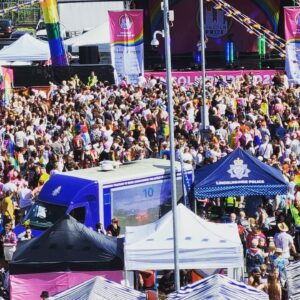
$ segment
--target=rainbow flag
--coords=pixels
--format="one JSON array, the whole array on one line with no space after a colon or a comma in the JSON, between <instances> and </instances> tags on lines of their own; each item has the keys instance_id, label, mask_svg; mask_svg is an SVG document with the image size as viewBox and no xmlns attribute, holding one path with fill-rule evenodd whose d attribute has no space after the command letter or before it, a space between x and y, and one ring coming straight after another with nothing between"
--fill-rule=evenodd
<instances>
[{"instance_id":1,"label":"rainbow flag","mask_svg":"<svg viewBox=\"0 0 300 300\"><path fill-rule=\"evenodd\" d=\"M61 66L68 65L68 63L64 47L62 41L60 30L60 26L58 13L57 4L56 0L44 0L41 4L42 9L45 23L46 27L51 56L52 65Z\"/></svg>"},{"instance_id":2,"label":"rainbow flag","mask_svg":"<svg viewBox=\"0 0 300 300\"><path fill-rule=\"evenodd\" d=\"M295 175L295 177L294 181L297 186L300 186L300 174L296 174L298 175Z\"/></svg>"}]
</instances>

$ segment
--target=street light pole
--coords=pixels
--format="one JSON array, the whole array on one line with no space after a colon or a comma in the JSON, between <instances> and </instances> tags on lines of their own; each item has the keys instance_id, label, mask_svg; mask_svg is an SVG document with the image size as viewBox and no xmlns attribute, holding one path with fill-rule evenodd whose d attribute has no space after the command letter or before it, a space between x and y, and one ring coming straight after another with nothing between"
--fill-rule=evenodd
<instances>
[{"instance_id":1,"label":"street light pole","mask_svg":"<svg viewBox=\"0 0 300 300\"><path fill-rule=\"evenodd\" d=\"M207 112L206 101L206 97L205 82L206 74L205 53L205 40L204 19L204 11L203 13L204 8L203 4L203 0L199 0L199 20L200 32L201 52L201 56L202 76L202 96L201 117L201 121L202 125L200 129L201 131L208 129L209 124Z\"/></svg>"},{"instance_id":2,"label":"street light pole","mask_svg":"<svg viewBox=\"0 0 300 300\"><path fill-rule=\"evenodd\" d=\"M166 72L167 78L167 98L168 102L169 122L170 155L171 181L172 190L171 188L173 219L173 231L174 253L174 271L175 287L176 291L180 289L180 271L179 266L178 243L178 234L177 211L177 202L176 179L175 152L174 133L173 105L173 97L172 76L171 69L172 71L171 60L171 42L170 37L169 14L169 0L163 0L163 11L164 23L165 45Z\"/></svg>"}]
</instances>

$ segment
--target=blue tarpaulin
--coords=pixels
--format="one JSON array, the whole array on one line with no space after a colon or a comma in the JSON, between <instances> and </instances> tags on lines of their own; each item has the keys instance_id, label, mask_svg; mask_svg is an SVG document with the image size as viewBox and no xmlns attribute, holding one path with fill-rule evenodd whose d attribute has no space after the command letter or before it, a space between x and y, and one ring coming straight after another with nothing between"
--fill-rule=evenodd
<instances>
[{"instance_id":1,"label":"blue tarpaulin","mask_svg":"<svg viewBox=\"0 0 300 300\"><path fill-rule=\"evenodd\" d=\"M195 190L194 188L195 197L199 199L203 198L226 197L230 196L277 195L285 195L288 191L288 184L284 178L280 170L270 166L262 162L241 149L242 148L238 148L217 162L195 171Z\"/></svg>"}]
</instances>

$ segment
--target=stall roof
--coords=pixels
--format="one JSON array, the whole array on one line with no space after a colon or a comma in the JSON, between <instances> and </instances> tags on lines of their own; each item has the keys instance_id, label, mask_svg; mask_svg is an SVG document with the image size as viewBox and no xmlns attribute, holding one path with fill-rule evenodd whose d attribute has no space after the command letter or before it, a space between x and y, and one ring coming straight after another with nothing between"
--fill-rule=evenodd
<instances>
[{"instance_id":1,"label":"stall roof","mask_svg":"<svg viewBox=\"0 0 300 300\"><path fill-rule=\"evenodd\" d=\"M178 218L179 230L178 234L179 254L179 264L181 269L221 268L237 268L243 266L243 249L236 224L217 224L203 220L183 205L179 203L178 208ZM156 222L150 224L132 227L126 227L125 232L125 244L124 248L125 256L125 268L128 270L143 270L145 269L158 270L174 269L173 233L173 214L172 210Z\"/></svg>"},{"instance_id":2,"label":"stall roof","mask_svg":"<svg viewBox=\"0 0 300 300\"><path fill-rule=\"evenodd\" d=\"M7 61L20 61L24 62L33 61L46 61L50 59L50 51L48 42L42 41L38 39L34 38L34 37L27 33L22 36L10 45L0 50L0 60Z\"/></svg>"},{"instance_id":3,"label":"stall roof","mask_svg":"<svg viewBox=\"0 0 300 300\"><path fill-rule=\"evenodd\" d=\"M105 236L96 232L80 223L69 215L65 216L40 236L29 241L24 242L18 246L16 251L10 264L10 274L21 274L51 272L64 271L91 271L114 270L123 270L123 240L112 237Z\"/></svg>"},{"instance_id":4,"label":"stall roof","mask_svg":"<svg viewBox=\"0 0 300 300\"><path fill-rule=\"evenodd\" d=\"M245 284L231 279L225 276L218 274L216 274L202 280L186 286L182 288L178 291L173 293L168 296L167 300L199 300L197 299L206 300L216 299L223 300L268 300L269 298L267 294L255 288Z\"/></svg>"},{"instance_id":5,"label":"stall roof","mask_svg":"<svg viewBox=\"0 0 300 300\"><path fill-rule=\"evenodd\" d=\"M231 153L212 165L205 166L195 172L195 189L194 193L196 198L212 198L217 197L240 196L263 195L282 195L287 194L288 186L280 170L270 166L262 162L257 158L252 156L240 148L237 148Z\"/></svg>"},{"instance_id":6,"label":"stall roof","mask_svg":"<svg viewBox=\"0 0 300 300\"><path fill-rule=\"evenodd\" d=\"M146 295L140 292L117 283L98 276L91 279L56 295L50 298L53 300L73 300L94 299L109 300L113 299L136 300L145 300L147 299Z\"/></svg>"}]
</instances>

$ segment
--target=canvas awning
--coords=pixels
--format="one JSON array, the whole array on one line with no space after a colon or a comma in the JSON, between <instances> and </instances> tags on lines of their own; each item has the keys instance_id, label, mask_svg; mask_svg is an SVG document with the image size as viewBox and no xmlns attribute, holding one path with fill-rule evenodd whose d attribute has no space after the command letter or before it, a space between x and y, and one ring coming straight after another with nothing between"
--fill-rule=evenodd
<instances>
[{"instance_id":1,"label":"canvas awning","mask_svg":"<svg viewBox=\"0 0 300 300\"><path fill-rule=\"evenodd\" d=\"M194 194L196 199L217 197L263 195L285 195L288 191L288 185L283 176L280 170L270 166L262 162L241 149L242 148L237 148L231 153L215 163L201 168L195 172L195 185Z\"/></svg>"},{"instance_id":2,"label":"canvas awning","mask_svg":"<svg viewBox=\"0 0 300 300\"><path fill-rule=\"evenodd\" d=\"M179 265L181 269L222 268L242 268L243 264L243 249L236 224L218 224L209 222L199 217L183 205L179 203L178 208L178 218L179 230L178 235L179 239L178 243L179 247ZM125 232L125 243L124 247L125 257L125 270L142 270L146 269L157 270L166 270L174 269L173 230L173 214L171 210L164 216L156 222L145 225L133 227L126 227Z\"/></svg>"},{"instance_id":3,"label":"canvas awning","mask_svg":"<svg viewBox=\"0 0 300 300\"><path fill-rule=\"evenodd\" d=\"M56 295L51 297L51 300L70 300L95 299L108 300L115 299L138 300L145 300L147 299L146 295L140 292L128 287L123 286L117 283L98 276L91 279Z\"/></svg>"},{"instance_id":4,"label":"canvas awning","mask_svg":"<svg viewBox=\"0 0 300 300\"><path fill-rule=\"evenodd\" d=\"M199 300L197 299L206 300L216 299L233 300L270 300L267 294L255 288L245 284L241 282L236 281L220 274L216 274L206 278L205 279L186 286L182 288L178 291L173 293L168 296L167 300Z\"/></svg>"},{"instance_id":5,"label":"canvas awning","mask_svg":"<svg viewBox=\"0 0 300 300\"><path fill-rule=\"evenodd\" d=\"M0 60L7 61L20 61L24 62L39 61L46 61L50 59L50 51L48 42L42 41L35 38L27 33L22 36L10 45L0 50Z\"/></svg>"}]
</instances>

